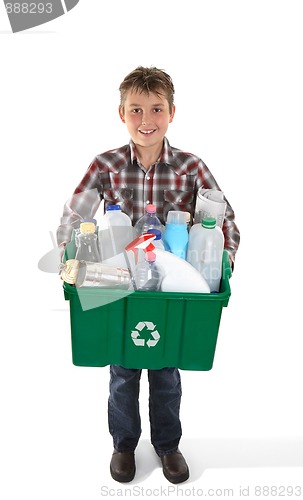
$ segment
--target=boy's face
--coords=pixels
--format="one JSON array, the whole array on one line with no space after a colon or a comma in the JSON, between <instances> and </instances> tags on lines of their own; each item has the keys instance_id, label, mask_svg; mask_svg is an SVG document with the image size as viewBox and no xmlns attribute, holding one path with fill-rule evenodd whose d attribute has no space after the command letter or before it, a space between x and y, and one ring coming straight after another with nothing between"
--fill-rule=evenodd
<instances>
[{"instance_id":1,"label":"boy's face","mask_svg":"<svg viewBox=\"0 0 303 500\"><path fill-rule=\"evenodd\" d=\"M138 93L128 92L123 109L119 106L119 112L121 120L126 124L129 133L135 144L144 147L156 147L162 145L164 137L169 125L173 120L175 109L174 105L171 113L169 109L169 104L167 100L164 96L151 93L148 95L145 93Z\"/></svg>"}]
</instances>

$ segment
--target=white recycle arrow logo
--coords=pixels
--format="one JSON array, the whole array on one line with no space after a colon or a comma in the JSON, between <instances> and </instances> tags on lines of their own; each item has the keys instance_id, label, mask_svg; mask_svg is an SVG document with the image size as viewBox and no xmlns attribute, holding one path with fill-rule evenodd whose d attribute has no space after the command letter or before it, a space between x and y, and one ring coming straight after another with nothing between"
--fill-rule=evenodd
<instances>
[{"instance_id":1,"label":"white recycle arrow logo","mask_svg":"<svg viewBox=\"0 0 303 500\"><path fill-rule=\"evenodd\" d=\"M153 322L145 321L141 321L136 325L135 330L132 330L131 335L133 341L136 346L143 346L147 345L149 348L152 347L156 346L160 338L160 334L156 329L155 331L156 326ZM149 338L145 344L145 339L140 337L140 333L146 328L148 332L149 330L151 338Z\"/></svg>"}]
</instances>

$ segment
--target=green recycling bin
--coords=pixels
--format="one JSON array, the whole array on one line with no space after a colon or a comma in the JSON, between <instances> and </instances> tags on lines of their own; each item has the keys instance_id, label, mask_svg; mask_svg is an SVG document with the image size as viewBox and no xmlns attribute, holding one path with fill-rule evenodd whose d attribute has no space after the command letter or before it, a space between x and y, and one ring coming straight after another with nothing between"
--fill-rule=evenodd
<instances>
[{"instance_id":1,"label":"green recycling bin","mask_svg":"<svg viewBox=\"0 0 303 500\"><path fill-rule=\"evenodd\" d=\"M222 310L228 304L231 291L229 282L231 271L227 250L223 252L223 265L220 292L212 294L196 293L131 291L93 287L84 287L78 288L65 282L63 285L65 298L70 304L70 312L72 359L75 366L102 367L111 364L120 365L127 368L158 369L166 367L177 367L184 370L210 370L213 365ZM70 253L68 258L72 258Z\"/></svg>"}]
</instances>

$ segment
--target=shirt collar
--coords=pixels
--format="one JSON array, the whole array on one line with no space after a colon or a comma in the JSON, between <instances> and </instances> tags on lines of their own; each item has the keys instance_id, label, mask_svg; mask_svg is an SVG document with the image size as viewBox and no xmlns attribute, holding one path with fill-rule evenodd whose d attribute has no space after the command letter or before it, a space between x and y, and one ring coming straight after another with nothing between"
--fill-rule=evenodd
<instances>
[{"instance_id":1,"label":"shirt collar","mask_svg":"<svg viewBox=\"0 0 303 500\"><path fill-rule=\"evenodd\" d=\"M164 136L164 141L163 148L161 154L159 158L159 163L163 163L167 165L174 170L175 173L179 174L183 171L182 166L178 165L174 157L172 149L167 138L165 137ZM131 162L133 163L137 161L136 148L134 143L132 139L131 139L129 144L130 148L130 152Z\"/></svg>"}]
</instances>

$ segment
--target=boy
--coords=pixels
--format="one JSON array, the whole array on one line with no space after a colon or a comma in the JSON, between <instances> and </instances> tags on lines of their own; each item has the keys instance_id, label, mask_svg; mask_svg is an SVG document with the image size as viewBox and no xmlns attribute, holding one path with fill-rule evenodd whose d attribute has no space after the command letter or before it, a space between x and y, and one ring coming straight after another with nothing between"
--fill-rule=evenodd
<instances>
[{"instance_id":1,"label":"boy","mask_svg":"<svg viewBox=\"0 0 303 500\"><path fill-rule=\"evenodd\" d=\"M120 102L119 111L120 119L125 123L131 138L130 144L97 156L92 162L70 201L65 204L63 216L57 234L58 244L64 246L70 239L73 227L77 227L83 217L93 217L102 199L108 204L119 204L124 212L130 216L134 224L145 211L146 204L153 203L157 208L157 215L164 224L168 210L178 210L189 211L193 216L197 192L200 187L220 189L214 178L202 160L191 154L172 148L165 136L169 125L173 120L175 112L173 82L168 74L154 67L146 68L140 66L126 76L120 86ZM148 370L149 390L149 413L152 444L161 461L165 477L174 484L181 483L189 478L189 470L186 462L178 447L182 432L179 416L181 396L181 383L178 368L165 368L160 370ZM110 466L111 475L116 480L122 482L132 481L135 474L135 451L141 432L141 425L138 400L141 370L134 370L112 365L110 369L110 393L108 403L108 414L109 430L113 438L114 449ZM235 255L239 244L239 232L234 220L234 213L228 202L223 228L225 243L233 267ZM91 193L98 193L97 198Z\"/></svg>"}]
</instances>

